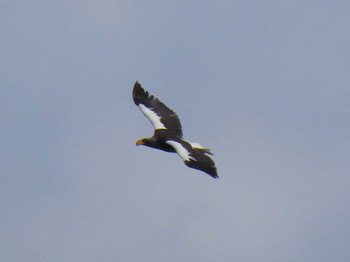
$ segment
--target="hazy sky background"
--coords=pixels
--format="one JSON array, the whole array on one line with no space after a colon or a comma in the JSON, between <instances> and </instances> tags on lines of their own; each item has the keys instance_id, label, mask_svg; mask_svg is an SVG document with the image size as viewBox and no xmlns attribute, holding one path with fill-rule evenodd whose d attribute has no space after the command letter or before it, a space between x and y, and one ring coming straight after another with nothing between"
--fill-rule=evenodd
<instances>
[{"instance_id":1,"label":"hazy sky background","mask_svg":"<svg viewBox=\"0 0 350 262\"><path fill-rule=\"evenodd\" d=\"M350 3L344 0L314 1L309 0L193 1L138 1L96 0L86 1L0 0L0 7L0 208L0 260L5 262L78 261L86 262L101 261L282 262L348 262L350 258ZM152 126L133 103L131 96L132 87L136 80L178 113L182 122L186 139L210 147L215 154L220 180L215 180L203 173L186 167L177 155L135 146L135 140L153 134Z\"/></svg>"}]
</instances>

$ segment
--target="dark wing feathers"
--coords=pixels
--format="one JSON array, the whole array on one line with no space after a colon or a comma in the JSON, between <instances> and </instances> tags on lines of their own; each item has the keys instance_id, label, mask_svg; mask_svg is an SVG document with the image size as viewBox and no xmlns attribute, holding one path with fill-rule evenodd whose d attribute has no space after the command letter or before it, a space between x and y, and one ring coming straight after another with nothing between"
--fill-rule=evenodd
<instances>
[{"instance_id":1,"label":"dark wing feathers","mask_svg":"<svg viewBox=\"0 0 350 262\"><path fill-rule=\"evenodd\" d=\"M201 158L196 161L191 160L189 161L184 161L185 165L191 168L193 168L202 171L206 173L212 177L216 179L219 178L215 164L212 159L205 155L202 155Z\"/></svg>"},{"instance_id":2,"label":"dark wing feathers","mask_svg":"<svg viewBox=\"0 0 350 262\"><path fill-rule=\"evenodd\" d=\"M163 103L158 99L152 95L151 95L145 90L141 86L137 81L134 86L133 93L133 98L136 105L138 106L142 104L154 112L158 116L161 118L160 120L168 131L174 136L181 138L182 136L182 129L180 121L176 113L169 108Z\"/></svg>"},{"instance_id":3,"label":"dark wing feathers","mask_svg":"<svg viewBox=\"0 0 350 262\"><path fill-rule=\"evenodd\" d=\"M209 153L204 151L203 150L194 148L184 141L182 141L181 144L189 153L192 159L188 161L184 161L185 165L191 168L193 168L204 172L208 174L214 178L219 178L215 164L215 163L210 157L205 154Z\"/></svg>"}]
</instances>

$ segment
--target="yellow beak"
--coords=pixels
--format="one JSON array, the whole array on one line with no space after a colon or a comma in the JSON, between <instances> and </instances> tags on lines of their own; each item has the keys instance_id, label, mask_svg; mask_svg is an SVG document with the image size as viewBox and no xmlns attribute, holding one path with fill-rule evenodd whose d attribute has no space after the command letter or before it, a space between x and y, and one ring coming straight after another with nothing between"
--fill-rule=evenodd
<instances>
[{"instance_id":1,"label":"yellow beak","mask_svg":"<svg viewBox=\"0 0 350 262\"><path fill-rule=\"evenodd\" d=\"M136 142L136 146L143 145L144 145L144 141L141 139L142 140L137 140Z\"/></svg>"}]
</instances>

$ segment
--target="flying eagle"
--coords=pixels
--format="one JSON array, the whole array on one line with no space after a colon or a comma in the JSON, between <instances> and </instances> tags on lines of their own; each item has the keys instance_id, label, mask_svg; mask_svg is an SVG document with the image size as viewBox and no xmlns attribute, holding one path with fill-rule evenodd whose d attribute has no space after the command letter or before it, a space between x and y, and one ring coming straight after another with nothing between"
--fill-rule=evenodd
<instances>
[{"instance_id":1,"label":"flying eagle","mask_svg":"<svg viewBox=\"0 0 350 262\"><path fill-rule=\"evenodd\" d=\"M192 143L183 139L182 129L180 121L176 113L169 108L158 99L144 90L138 82L136 82L133 89L133 99L135 103L152 124L155 130L154 135L150 138L144 138L137 141L135 145L143 145L168 152L177 153L188 167L200 170L208 174L214 178L218 178L217 171L214 161L207 154L213 155L212 154L209 149L202 146L198 143Z\"/></svg>"}]
</instances>

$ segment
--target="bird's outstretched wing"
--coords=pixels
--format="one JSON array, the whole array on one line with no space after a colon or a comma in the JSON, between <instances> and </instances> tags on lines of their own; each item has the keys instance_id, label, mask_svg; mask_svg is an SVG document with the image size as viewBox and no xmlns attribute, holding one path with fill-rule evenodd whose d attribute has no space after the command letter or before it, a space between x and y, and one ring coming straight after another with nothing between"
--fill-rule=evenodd
<instances>
[{"instance_id":1,"label":"bird's outstretched wing","mask_svg":"<svg viewBox=\"0 0 350 262\"><path fill-rule=\"evenodd\" d=\"M151 95L145 90L141 86L138 82L136 82L133 89L133 99L135 103L141 110L145 116L149 119L153 126L155 130L160 129L165 129L173 136L180 138L182 137L182 129L180 121L176 113L169 108L163 103L158 99L152 95Z\"/></svg>"},{"instance_id":2,"label":"bird's outstretched wing","mask_svg":"<svg viewBox=\"0 0 350 262\"><path fill-rule=\"evenodd\" d=\"M203 171L214 178L219 178L217 172L216 168L215 163L207 154L211 154L210 151L206 151L201 148L196 148L192 146L192 144L184 140L180 140L176 141L172 140L169 140L165 142L172 146L188 167Z\"/></svg>"}]
</instances>

